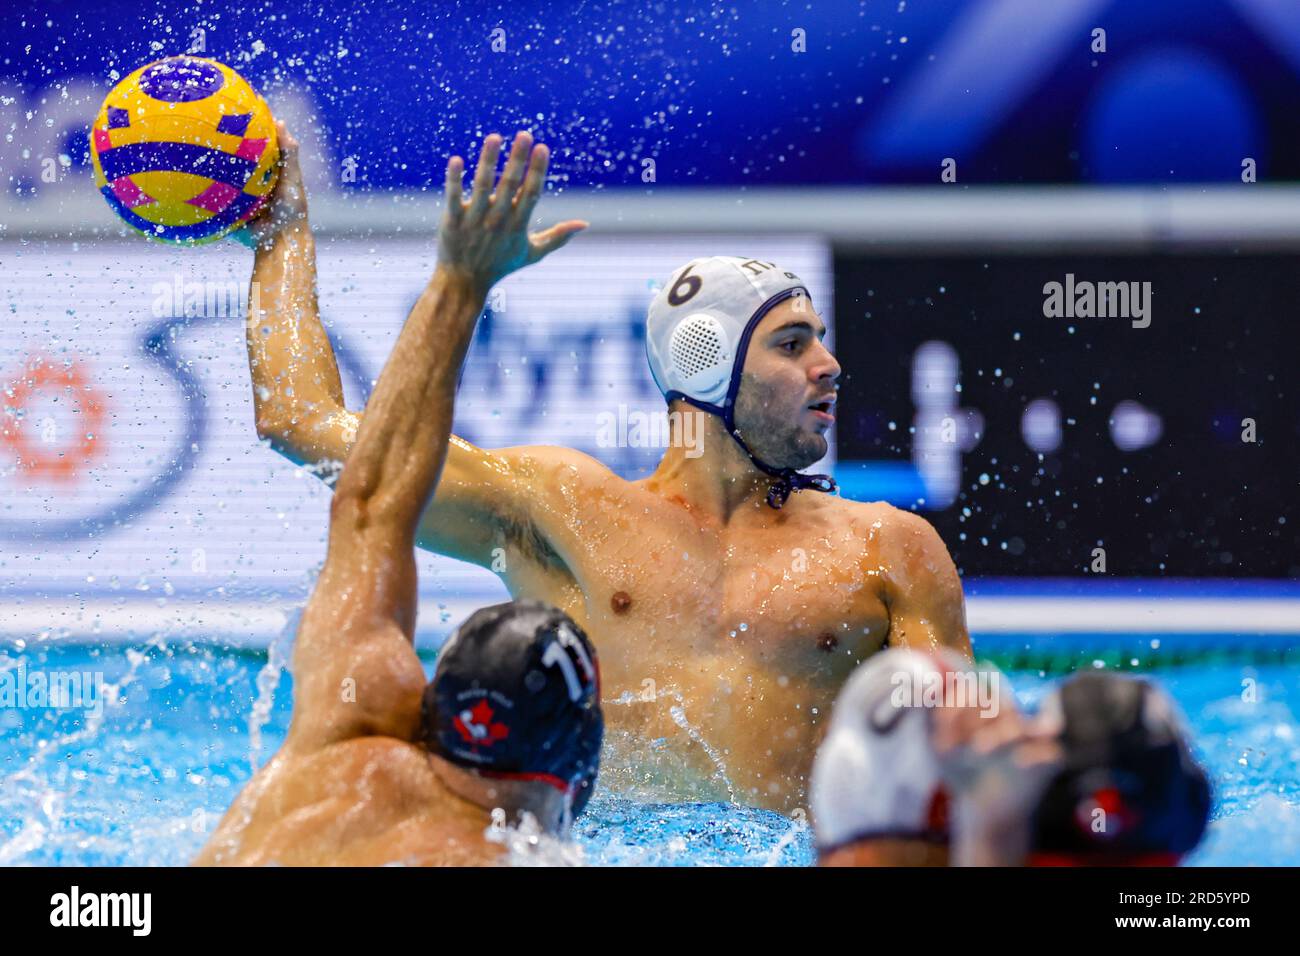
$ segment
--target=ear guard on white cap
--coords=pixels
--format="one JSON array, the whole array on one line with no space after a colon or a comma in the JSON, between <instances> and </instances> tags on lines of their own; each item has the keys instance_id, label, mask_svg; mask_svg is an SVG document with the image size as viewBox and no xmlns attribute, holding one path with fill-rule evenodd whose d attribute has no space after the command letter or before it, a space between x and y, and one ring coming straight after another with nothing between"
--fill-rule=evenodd
<instances>
[{"instance_id":1,"label":"ear guard on white cap","mask_svg":"<svg viewBox=\"0 0 1300 956\"><path fill-rule=\"evenodd\" d=\"M669 361L664 376L674 384L675 388L701 401L720 405L729 388L734 362L735 345L731 340L726 328L712 315L705 313L692 313L673 328L669 342Z\"/></svg>"},{"instance_id":2,"label":"ear guard on white cap","mask_svg":"<svg viewBox=\"0 0 1300 956\"><path fill-rule=\"evenodd\" d=\"M748 332L762 310L783 297L806 291L797 275L763 261L738 257L715 256L695 259L678 269L654 298L647 315L647 351L653 377L668 401L678 397L722 409L742 359Z\"/></svg>"}]
</instances>

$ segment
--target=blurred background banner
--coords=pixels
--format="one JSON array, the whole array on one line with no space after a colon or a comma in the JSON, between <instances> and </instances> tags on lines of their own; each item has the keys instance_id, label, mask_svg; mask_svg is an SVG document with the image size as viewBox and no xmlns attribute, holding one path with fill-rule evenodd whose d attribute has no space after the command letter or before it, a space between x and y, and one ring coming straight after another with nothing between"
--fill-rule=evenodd
<instances>
[{"instance_id":1,"label":"blurred background banner","mask_svg":"<svg viewBox=\"0 0 1300 956\"><path fill-rule=\"evenodd\" d=\"M0 595L7 600L1 631L59 632L61 628L184 627L264 637L283 625L274 598L304 596L324 555L329 490L311 471L294 466L257 439L244 341L249 253L231 243L201 250L172 250L139 240L82 247L73 242L0 243L5 256L6 334L0 345L0 380L6 416L0 439ZM485 447L557 443L592 454L631 480L649 475L668 444L667 415L645 359L644 313L660 282L701 250L733 250L737 237L645 238L622 236L514 275L495 287L461 376L454 432ZM336 350L349 407L360 410L436 260L430 239L335 239L320 249L320 307ZM833 280L829 246L815 237L748 237L743 254L779 262L805 279L819 312L833 330ZM505 593L492 573L466 564L421 553L424 591L444 605L426 621L433 626L450 617L447 601L467 609ZM818 467L834 468L833 452Z\"/></svg>"},{"instance_id":2,"label":"blurred background banner","mask_svg":"<svg viewBox=\"0 0 1300 956\"><path fill-rule=\"evenodd\" d=\"M416 292L431 270L445 156L470 151L486 131L530 128L556 151L542 219L589 218L593 230L541 267L511 278L493 294L463 375L456 429L487 447L555 442L583 449L630 478L645 474L663 449L627 440L636 420L663 413L645 364L642 318L651 294L672 268L697 255L736 254L778 261L808 280L844 370L839 420L828 460L846 495L919 510L937 526L966 580L974 631L1040 628L1300 633L1300 405L1294 379L1300 238L1300 5L1290 0L1205 0L1201 3L1005 0L702 4L372 4L363 9L305 3L46 2L6 4L0 45L0 384L5 387L0 457L0 584L5 634L152 633L182 628L264 641L304 597L323 554L327 488L256 441L242 341L250 254L232 245L176 251L130 236L92 186L86 128L109 88L143 63L182 51L223 60L248 77L301 141L320 250L321 302L353 408L361 407ZM426 624L439 627L505 592L490 572L423 555Z\"/></svg>"}]
</instances>

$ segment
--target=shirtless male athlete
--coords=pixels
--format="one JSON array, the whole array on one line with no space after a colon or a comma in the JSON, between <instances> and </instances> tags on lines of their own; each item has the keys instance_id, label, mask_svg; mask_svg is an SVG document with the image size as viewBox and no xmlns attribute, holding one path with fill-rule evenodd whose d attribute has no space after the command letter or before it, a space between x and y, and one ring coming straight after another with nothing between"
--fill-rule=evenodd
<instances>
[{"instance_id":1,"label":"shirtless male athlete","mask_svg":"<svg viewBox=\"0 0 1300 956\"><path fill-rule=\"evenodd\" d=\"M485 837L490 825L527 812L544 831L560 831L587 800L594 785L603 731L596 655L580 629L561 611L530 600L485 608L472 615L443 648L429 685L412 643L417 607L415 532L447 457L456 381L488 288L499 278L546 255L582 224L568 223L529 237L526 227L544 181L548 155L543 145L529 157L517 149L491 198L495 150L490 139L469 202L460 202L461 160L452 158L437 269L408 318L377 385L332 499L327 558L301 620L293 651L294 709L285 745L239 794L196 864L371 865L387 864L464 865L497 862L505 847Z\"/></svg>"},{"instance_id":2,"label":"shirtless male athlete","mask_svg":"<svg viewBox=\"0 0 1300 956\"><path fill-rule=\"evenodd\" d=\"M832 491L833 481L796 473L825 455L841 367L821 342L826 329L800 279L769 263L714 256L687 264L669 279L651 307L648 325L652 369L673 411L701 416L703 440L688 449L675 437L653 475L628 482L588 455L551 445L484 450L453 437L441 481L416 536L418 546L486 567L504 550L503 582L513 597L530 597L561 608L594 637L604 668L606 719L638 781L649 779L658 797L726 799L788 811L804 804L807 775L836 693L855 665L885 646L951 646L969 655L961 583L944 544L926 520L883 503L861 503L807 490ZM294 150L290 145L253 274L264 312L250 322L247 336L258 433L288 458L310 466L346 459L361 416L345 409L340 377L315 301L315 247ZM529 134L519 133L513 149L529 149ZM491 141L483 159L497 160Z\"/></svg>"}]
</instances>

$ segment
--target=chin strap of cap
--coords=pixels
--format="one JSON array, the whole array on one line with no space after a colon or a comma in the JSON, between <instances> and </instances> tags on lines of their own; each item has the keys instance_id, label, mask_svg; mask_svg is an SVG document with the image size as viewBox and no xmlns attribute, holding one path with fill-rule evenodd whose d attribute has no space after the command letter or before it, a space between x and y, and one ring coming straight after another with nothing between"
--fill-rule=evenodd
<instances>
[{"instance_id":1,"label":"chin strap of cap","mask_svg":"<svg viewBox=\"0 0 1300 956\"><path fill-rule=\"evenodd\" d=\"M719 417L730 435L758 469L773 479L768 491L766 501L771 508L780 510L793 492L808 489L835 494L839 487L831 476L824 474L804 474L792 468L777 468L759 459L745 442L735 424L734 413L746 353L755 328L764 316L779 303L796 295L808 295L806 288L798 286L783 291L768 299L752 316L744 329L736 350L728 392L721 406L697 400L679 391L669 391L666 396L668 402L678 397L699 409Z\"/></svg>"},{"instance_id":2,"label":"chin strap of cap","mask_svg":"<svg viewBox=\"0 0 1300 956\"><path fill-rule=\"evenodd\" d=\"M808 489L829 493L835 493L839 490L837 484L831 476L824 474L804 474L791 468L775 468L757 458L749 448L731 423L727 422L729 433L758 469L773 478L768 490L766 501L769 506L778 510L783 506L793 492Z\"/></svg>"}]
</instances>

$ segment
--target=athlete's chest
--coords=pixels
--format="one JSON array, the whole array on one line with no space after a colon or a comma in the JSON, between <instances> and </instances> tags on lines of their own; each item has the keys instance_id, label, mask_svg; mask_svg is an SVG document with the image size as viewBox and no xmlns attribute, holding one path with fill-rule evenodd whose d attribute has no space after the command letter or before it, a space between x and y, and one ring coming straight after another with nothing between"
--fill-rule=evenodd
<instances>
[{"instance_id":1,"label":"athlete's chest","mask_svg":"<svg viewBox=\"0 0 1300 956\"><path fill-rule=\"evenodd\" d=\"M597 631L625 647L646 649L659 645L666 654L675 649L683 655L740 654L765 663L789 664L794 670L844 671L879 648L886 639L889 621L873 556L874 543L851 522L774 517L758 524L715 529L666 508L640 523L631 522L594 547L581 570L589 620Z\"/></svg>"}]
</instances>

